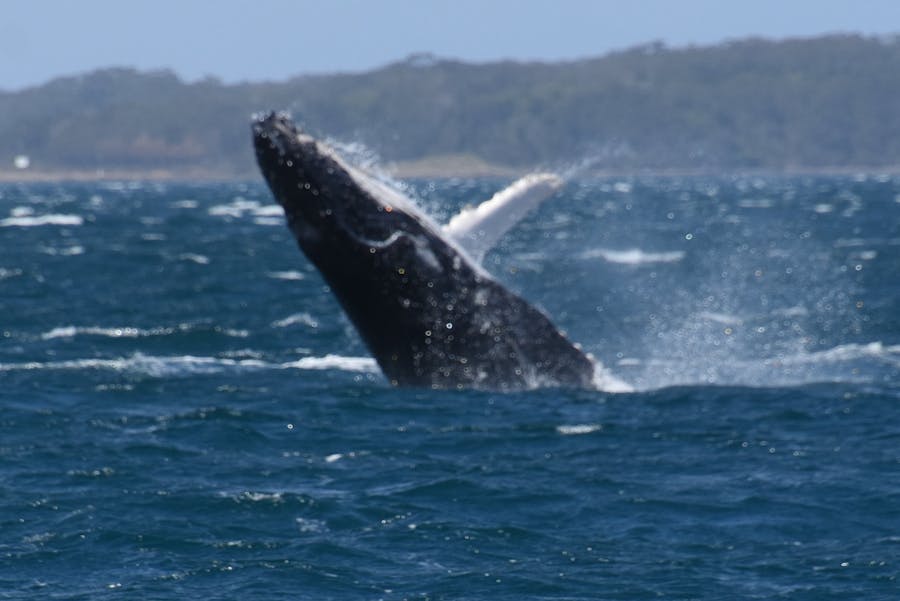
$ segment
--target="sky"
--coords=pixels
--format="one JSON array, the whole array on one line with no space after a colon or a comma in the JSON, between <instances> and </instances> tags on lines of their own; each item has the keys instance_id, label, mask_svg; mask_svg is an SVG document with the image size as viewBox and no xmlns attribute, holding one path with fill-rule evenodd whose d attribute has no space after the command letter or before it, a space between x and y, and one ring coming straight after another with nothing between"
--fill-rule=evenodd
<instances>
[{"instance_id":1,"label":"sky","mask_svg":"<svg viewBox=\"0 0 900 601\"><path fill-rule=\"evenodd\" d=\"M879 35L900 33L900 0L312 0L0 0L0 90L9 91L40 84L58 76L76 74L111 66L135 67L141 70L170 69L189 82L212 75L226 82L280 80L299 74L362 71L382 66L420 52L477 63L506 59L554 61L591 57L657 40L669 46L708 45L751 36L772 38L803 37L839 32Z\"/></svg>"}]
</instances>

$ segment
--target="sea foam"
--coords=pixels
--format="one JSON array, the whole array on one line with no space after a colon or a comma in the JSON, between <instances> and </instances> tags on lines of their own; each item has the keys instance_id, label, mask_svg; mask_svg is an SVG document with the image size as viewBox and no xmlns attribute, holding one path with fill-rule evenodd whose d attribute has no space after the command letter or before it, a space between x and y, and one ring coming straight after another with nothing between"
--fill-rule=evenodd
<instances>
[{"instance_id":1,"label":"sea foam","mask_svg":"<svg viewBox=\"0 0 900 601\"><path fill-rule=\"evenodd\" d=\"M0 227L32 227L48 225L71 226L80 226L84 223L84 218L78 215L64 214L48 214L38 216L28 215L12 216L0 220Z\"/></svg>"},{"instance_id":2,"label":"sea foam","mask_svg":"<svg viewBox=\"0 0 900 601\"><path fill-rule=\"evenodd\" d=\"M379 369L375 360L370 357L350 357L331 354L328 354L322 357L305 357L295 361L282 364L283 367L290 368L316 370L321 370L334 369L346 371L368 373L377 373Z\"/></svg>"},{"instance_id":3,"label":"sea foam","mask_svg":"<svg viewBox=\"0 0 900 601\"><path fill-rule=\"evenodd\" d=\"M601 258L606 261L612 263L628 265L639 265L653 263L672 263L680 261L685 257L685 251L646 252L640 249L615 250L600 248L583 251L579 256L582 259L592 259Z\"/></svg>"}]
</instances>

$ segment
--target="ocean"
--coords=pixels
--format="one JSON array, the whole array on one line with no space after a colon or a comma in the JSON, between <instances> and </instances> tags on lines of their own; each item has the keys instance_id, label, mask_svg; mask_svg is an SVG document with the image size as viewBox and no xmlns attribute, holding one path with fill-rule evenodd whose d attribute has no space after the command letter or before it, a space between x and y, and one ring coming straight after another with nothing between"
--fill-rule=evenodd
<instances>
[{"instance_id":1,"label":"ocean","mask_svg":"<svg viewBox=\"0 0 900 601\"><path fill-rule=\"evenodd\" d=\"M899 599L900 571L900 176L753 176L577 178L510 232L484 263L500 281L542 309L600 363L597 390L451 391L390 388L314 268L302 256L262 182L197 184L116 182L0 185L0 599L611 599ZM508 184L497 178L406 181L407 192L440 221Z\"/></svg>"}]
</instances>

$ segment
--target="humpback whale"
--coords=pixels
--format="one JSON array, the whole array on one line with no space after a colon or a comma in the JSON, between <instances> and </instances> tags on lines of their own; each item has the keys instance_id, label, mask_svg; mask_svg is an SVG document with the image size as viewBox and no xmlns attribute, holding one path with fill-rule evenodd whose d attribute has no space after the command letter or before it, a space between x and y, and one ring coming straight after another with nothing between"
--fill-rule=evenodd
<instances>
[{"instance_id":1,"label":"humpback whale","mask_svg":"<svg viewBox=\"0 0 900 601\"><path fill-rule=\"evenodd\" d=\"M540 386L591 387L595 364L557 329L546 315L493 279L471 255L480 255L505 228L489 222L503 199L479 211L484 215L464 215L443 230L403 194L342 160L329 146L298 130L287 114L271 113L254 117L252 129L258 165L274 197L284 209L287 224L307 258L316 266L392 386L447 388L520 389ZM526 197L525 204L537 202L559 183L545 177L522 185L517 195ZM467 239L474 250L465 250Z\"/></svg>"}]
</instances>

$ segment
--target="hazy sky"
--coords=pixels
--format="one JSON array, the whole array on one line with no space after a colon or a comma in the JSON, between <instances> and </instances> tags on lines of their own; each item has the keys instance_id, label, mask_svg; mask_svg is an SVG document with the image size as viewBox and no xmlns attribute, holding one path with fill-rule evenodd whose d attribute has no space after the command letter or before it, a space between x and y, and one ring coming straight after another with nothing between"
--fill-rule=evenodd
<instances>
[{"instance_id":1,"label":"hazy sky","mask_svg":"<svg viewBox=\"0 0 900 601\"><path fill-rule=\"evenodd\" d=\"M363 70L399 60L415 52L431 52L441 56L480 62L506 58L556 60L593 56L659 39L670 45L705 44L754 35L776 38L817 35L828 32L900 33L900 0L295 0L0 0L0 89L12 90L44 82L56 76L83 72L106 66L132 66L142 69L171 68L189 81L211 74L226 81L282 79L295 74Z\"/></svg>"}]
</instances>

